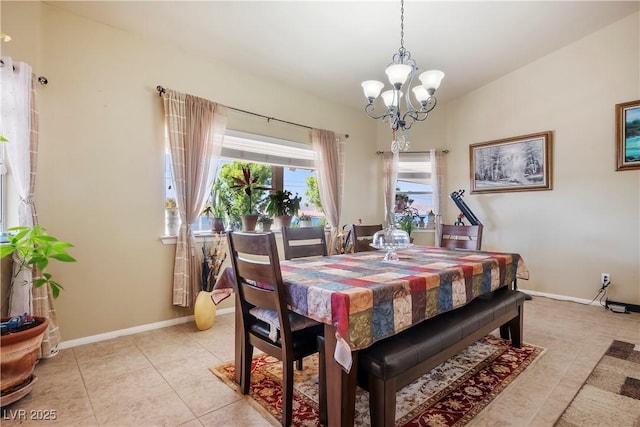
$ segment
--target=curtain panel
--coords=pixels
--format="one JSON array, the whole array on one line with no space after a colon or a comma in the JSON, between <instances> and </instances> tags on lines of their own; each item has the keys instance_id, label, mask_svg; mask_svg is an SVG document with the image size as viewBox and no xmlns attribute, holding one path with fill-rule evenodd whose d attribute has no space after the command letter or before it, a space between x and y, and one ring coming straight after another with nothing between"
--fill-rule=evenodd
<instances>
[{"instance_id":1,"label":"curtain panel","mask_svg":"<svg viewBox=\"0 0 640 427\"><path fill-rule=\"evenodd\" d=\"M22 62L14 62L10 57L3 57L4 66L0 68L0 79L2 99L2 127L0 132L8 141L5 146L9 165L11 169L19 198L18 213L18 225L29 227L38 224L37 212L35 202L35 191L39 137L39 118L36 87L37 78L32 73L30 65ZM39 356L46 358L58 353L57 347L61 340L56 314L53 304L53 296L48 285L37 288L32 287L32 279L39 277L40 273L36 268L20 270L20 261L14 253L13 270L9 300L9 315L14 316L27 312L36 316L49 318L49 325L44 334Z\"/></svg>"},{"instance_id":2,"label":"curtain panel","mask_svg":"<svg viewBox=\"0 0 640 427\"><path fill-rule=\"evenodd\" d=\"M393 152L383 152L383 183L384 193L383 195L385 211L385 226L387 227L395 223L395 204L396 186L398 174L398 168L399 156L396 151Z\"/></svg>"},{"instance_id":3,"label":"curtain panel","mask_svg":"<svg viewBox=\"0 0 640 427\"><path fill-rule=\"evenodd\" d=\"M227 108L214 102L168 89L163 96L166 133L170 150L171 166L181 224L178 232L174 265L173 292L173 305L191 308L200 289L202 262L200 251L196 249L195 239L191 225L197 218L204 207L217 171L228 114Z\"/></svg>"},{"instance_id":4,"label":"curtain panel","mask_svg":"<svg viewBox=\"0 0 640 427\"><path fill-rule=\"evenodd\" d=\"M311 134L311 138L312 148L314 152L314 161L316 168L320 199L328 222L331 228L328 244L329 255L336 253L336 246L339 230L339 224L342 207L343 184L344 176L344 144L338 141L334 132L326 130L312 129Z\"/></svg>"}]
</instances>

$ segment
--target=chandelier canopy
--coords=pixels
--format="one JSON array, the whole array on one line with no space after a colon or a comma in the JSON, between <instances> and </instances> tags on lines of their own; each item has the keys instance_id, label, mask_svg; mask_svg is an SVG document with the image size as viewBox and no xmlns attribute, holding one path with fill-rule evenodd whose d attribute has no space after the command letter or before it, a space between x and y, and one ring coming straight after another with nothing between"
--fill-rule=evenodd
<instances>
[{"instance_id":1,"label":"chandelier canopy","mask_svg":"<svg viewBox=\"0 0 640 427\"><path fill-rule=\"evenodd\" d=\"M408 132L414 122L425 120L429 112L435 108L437 101L435 93L444 77L444 72L437 70L425 71L419 74L420 68L412 58L410 52L404 48L404 0L401 1L400 49L392 56L392 61L385 70L392 88L381 93L385 83L374 80L363 81L361 85L368 103L365 108L367 115L374 119L380 119L389 123L393 133L392 151L406 151L410 147ZM381 114L376 113L374 104L379 95L386 106L386 111ZM410 91L419 104L418 108L414 107L411 98ZM411 87L417 74L421 84ZM401 99L404 95L406 111L402 111ZM399 130L402 134L398 135Z\"/></svg>"}]
</instances>

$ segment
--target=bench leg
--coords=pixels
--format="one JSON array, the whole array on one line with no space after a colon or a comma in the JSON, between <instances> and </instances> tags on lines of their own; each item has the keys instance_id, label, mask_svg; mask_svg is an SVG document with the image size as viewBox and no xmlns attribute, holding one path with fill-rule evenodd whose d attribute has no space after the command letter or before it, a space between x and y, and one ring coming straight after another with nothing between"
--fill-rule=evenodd
<instances>
[{"instance_id":1,"label":"bench leg","mask_svg":"<svg viewBox=\"0 0 640 427\"><path fill-rule=\"evenodd\" d=\"M517 348L521 348L522 344L523 322L523 311L524 305L519 305L518 310L519 314L508 323L508 327L511 337L511 342L512 346Z\"/></svg>"},{"instance_id":2,"label":"bench leg","mask_svg":"<svg viewBox=\"0 0 640 427\"><path fill-rule=\"evenodd\" d=\"M509 323L506 324L502 325L501 325L499 329L500 329L500 337L504 340L508 340L510 339L510 335L509 330L510 332Z\"/></svg>"},{"instance_id":3,"label":"bench leg","mask_svg":"<svg viewBox=\"0 0 640 427\"><path fill-rule=\"evenodd\" d=\"M395 379L390 379L386 381L370 376L369 379L369 402L371 427L392 427L395 425L396 405L396 397L397 389Z\"/></svg>"}]
</instances>

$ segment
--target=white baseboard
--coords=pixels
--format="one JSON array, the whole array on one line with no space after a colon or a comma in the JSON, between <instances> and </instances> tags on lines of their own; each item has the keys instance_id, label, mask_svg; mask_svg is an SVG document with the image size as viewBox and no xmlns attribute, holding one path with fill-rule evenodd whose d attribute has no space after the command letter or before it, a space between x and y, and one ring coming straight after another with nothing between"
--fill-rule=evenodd
<instances>
[{"instance_id":1,"label":"white baseboard","mask_svg":"<svg viewBox=\"0 0 640 427\"><path fill-rule=\"evenodd\" d=\"M554 294L529 290L518 287L518 290L524 293L528 294L532 296L539 296L557 300L574 302L582 304L589 305L601 306L601 302L597 300L591 300Z\"/></svg>"},{"instance_id":2,"label":"white baseboard","mask_svg":"<svg viewBox=\"0 0 640 427\"><path fill-rule=\"evenodd\" d=\"M62 342L58 346L58 350L66 349L82 345L103 341L119 337L162 328L189 322L195 320L193 315L134 327L105 333ZM519 288L519 290L533 296L539 296L559 300L575 302L582 304L601 306L598 300L591 301L591 300L541 292ZM234 312L236 310L233 307L217 310L216 315L222 315Z\"/></svg>"},{"instance_id":3,"label":"white baseboard","mask_svg":"<svg viewBox=\"0 0 640 427\"><path fill-rule=\"evenodd\" d=\"M194 320L194 315L184 317L137 326L86 337L61 342L58 346L58 350L66 349L82 345L94 343L128 335L136 334L142 332L163 328L189 322ZM232 307L230 308L221 309L216 311L216 316L232 313L236 310Z\"/></svg>"}]
</instances>

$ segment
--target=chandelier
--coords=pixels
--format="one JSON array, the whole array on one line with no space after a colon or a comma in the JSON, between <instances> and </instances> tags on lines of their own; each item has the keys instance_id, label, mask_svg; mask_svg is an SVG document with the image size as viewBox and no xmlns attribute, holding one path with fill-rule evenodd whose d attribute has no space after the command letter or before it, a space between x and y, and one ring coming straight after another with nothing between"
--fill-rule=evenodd
<instances>
[{"instance_id":1,"label":"chandelier","mask_svg":"<svg viewBox=\"0 0 640 427\"><path fill-rule=\"evenodd\" d=\"M374 119L380 119L389 123L393 134L393 139L391 147L393 152L406 151L410 148L409 135L409 130L414 122L425 120L429 112L435 108L437 102L435 93L444 77L444 72L437 70L431 70L420 73L418 78L422 84L412 87L414 80L420 69L404 46L404 0L401 0L400 49L392 56L392 61L385 70L392 88L381 93L385 83L374 80L363 81L361 85L368 103L365 108L367 115ZM374 102L380 95L386 107L386 113L376 114ZM409 91L413 92L413 95L419 104L419 108L414 107ZM406 111L402 111L401 99L405 94Z\"/></svg>"}]
</instances>

